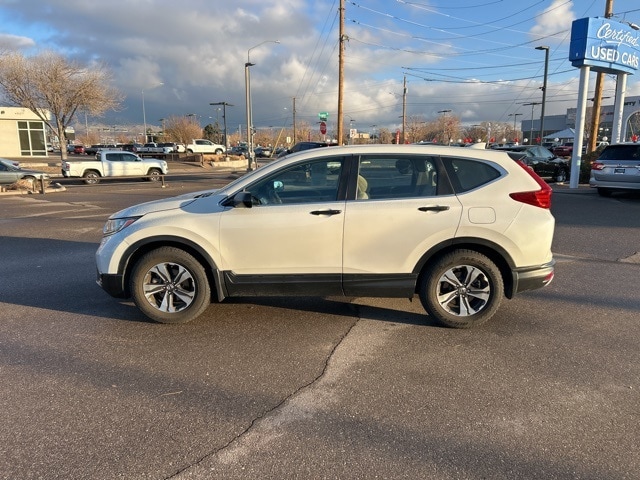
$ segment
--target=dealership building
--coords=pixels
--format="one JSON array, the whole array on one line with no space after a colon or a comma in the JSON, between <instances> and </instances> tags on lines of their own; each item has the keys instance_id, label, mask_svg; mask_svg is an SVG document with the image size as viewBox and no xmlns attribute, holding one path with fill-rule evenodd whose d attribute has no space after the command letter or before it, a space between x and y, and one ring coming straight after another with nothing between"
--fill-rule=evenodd
<instances>
[{"instance_id":1,"label":"dealership building","mask_svg":"<svg viewBox=\"0 0 640 480\"><path fill-rule=\"evenodd\" d=\"M0 107L0 157L38 157L47 156L47 128L45 124L35 113L28 109L20 107Z\"/></svg>"},{"instance_id":2,"label":"dealership building","mask_svg":"<svg viewBox=\"0 0 640 480\"><path fill-rule=\"evenodd\" d=\"M557 115L545 116L544 123L544 132L540 133L540 117L521 121L521 129L525 138L551 138L556 133L570 129L575 130L576 124L577 108L569 108L564 115ZM640 136L640 96L628 96L624 100L622 129L620 139L622 141L630 141L634 135ZM602 105L599 124L598 140L611 141L614 116L614 105ZM586 113L587 118L591 118L591 110L589 106ZM573 137L559 138L559 141L573 140Z\"/></svg>"}]
</instances>

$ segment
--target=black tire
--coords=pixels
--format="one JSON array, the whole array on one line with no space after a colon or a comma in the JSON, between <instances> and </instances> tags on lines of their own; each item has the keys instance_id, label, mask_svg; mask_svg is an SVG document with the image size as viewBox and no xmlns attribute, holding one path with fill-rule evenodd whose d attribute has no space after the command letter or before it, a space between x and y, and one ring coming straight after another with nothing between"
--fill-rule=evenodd
<instances>
[{"instance_id":1,"label":"black tire","mask_svg":"<svg viewBox=\"0 0 640 480\"><path fill-rule=\"evenodd\" d=\"M151 168L147 173L148 176L147 179L152 182L156 182L160 180L162 174L161 170L160 170L156 168Z\"/></svg>"},{"instance_id":2,"label":"black tire","mask_svg":"<svg viewBox=\"0 0 640 480\"><path fill-rule=\"evenodd\" d=\"M428 266L422 278L419 288L420 299L427 313L444 326L456 328L471 328L485 323L494 315L498 308L504 295L504 283L500 272L496 265L486 256L472 250L456 250L444 256Z\"/></svg>"},{"instance_id":3,"label":"black tire","mask_svg":"<svg viewBox=\"0 0 640 480\"><path fill-rule=\"evenodd\" d=\"M555 177L555 182L558 183L562 183L567 181L568 179L567 171L563 168L557 170Z\"/></svg>"},{"instance_id":4,"label":"black tire","mask_svg":"<svg viewBox=\"0 0 640 480\"><path fill-rule=\"evenodd\" d=\"M130 279L130 289L134 303L149 318L160 323L177 324L186 323L196 318L206 309L210 302L211 291L204 267L192 256L183 250L173 247L161 247L146 254L139 259L133 267Z\"/></svg>"},{"instance_id":5,"label":"black tire","mask_svg":"<svg viewBox=\"0 0 640 480\"><path fill-rule=\"evenodd\" d=\"M613 192L609 189L603 188L597 188L597 191L600 196L605 197L611 197L612 193Z\"/></svg>"},{"instance_id":6,"label":"black tire","mask_svg":"<svg viewBox=\"0 0 640 480\"><path fill-rule=\"evenodd\" d=\"M217 155L221 155L223 152L223 150L218 148L219 149L216 149L214 153Z\"/></svg>"},{"instance_id":7,"label":"black tire","mask_svg":"<svg viewBox=\"0 0 640 480\"><path fill-rule=\"evenodd\" d=\"M193 154L193 150L189 149L188 149L185 151L189 154Z\"/></svg>"},{"instance_id":8,"label":"black tire","mask_svg":"<svg viewBox=\"0 0 640 480\"><path fill-rule=\"evenodd\" d=\"M85 172L83 176L84 180L84 183L88 185L94 185L99 183L100 181L100 174L96 171L91 170L86 172Z\"/></svg>"}]
</instances>

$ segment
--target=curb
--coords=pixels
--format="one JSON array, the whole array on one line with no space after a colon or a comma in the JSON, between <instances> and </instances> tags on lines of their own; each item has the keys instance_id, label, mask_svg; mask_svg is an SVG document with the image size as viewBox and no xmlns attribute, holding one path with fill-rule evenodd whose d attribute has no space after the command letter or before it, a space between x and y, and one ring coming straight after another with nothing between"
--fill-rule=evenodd
<instances>
[{"instance_id":1,"label":"curb","mask_svg":"<svg viewBox=\"0 0 640 480\"><path fill-rule=\"evenodd\" d=\"M9 190L4 190L0 191L0 196L7 196L14 195L12 196L21 195L39 195L55 193L62 192L66 191L66 187L59 184L54 184L58 186L45 188L44 194L40 190L35 191L23 189Z\"/></svg>"}]
</instances>

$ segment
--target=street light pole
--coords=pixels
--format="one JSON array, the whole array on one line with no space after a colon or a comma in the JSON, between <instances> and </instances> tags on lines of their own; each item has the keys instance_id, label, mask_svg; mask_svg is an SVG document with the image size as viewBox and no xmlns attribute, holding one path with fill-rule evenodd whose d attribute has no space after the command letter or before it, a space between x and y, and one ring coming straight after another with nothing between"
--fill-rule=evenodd
<instances>
[{"instance_id":1,"label":"street light pole","mask_svg":"<svg viewBox=\"0 0 640 480\"><path fill-rule=\"evenodd\" d=\"M250 51L266 43L280 43L279 40L266 40L252 47L247 50L247 61L245 64L245 91L247 132L248 163L247 171L253 170L253 161L254 157L253 146L253 136L252 113L251 99L250 80L250 67L256 65L250 62Z\"/></svg>"},{"instance_id":2,"label":"street light pole","mask_svg":"<svg viewBox=\"0 0 640 480\"><path fill-rule=\"evenodd\" d=\"M222 101L224 102L217 102L211 103L209 104L213 106L218 105L222 105L223 109L224 139L225 153L226 155L226 149L228 148L227 135L226 109L227 106L233 106L235 105Z\"/></svg>"},{"instance_id":3,"label":"street light pole","mask_svg":"<svg viewBox=\"0 0 640 480\"><path fill-rule=\"evenodd\" d=\"M542 96L541 116L540 125L540 133L541 143L543 142L544 136L544 122L546 101L547 79L548 75L549 53L549 46L538 46L534 48L537 50L545 50L544 79L543 78Z\"/></svg>"},{"instance_id":4,"label":"street light pole","mask_svg":"<svg viewBox=\"0 0 640 480\"><path fill-rule=\"evenodd\" d=\"M142 96L142 111L143 115L144 135L144 142L142 143L147 143L148 138L147 135L146 113L145 106L144 93L144 89L141 90ZM155 88L164 84L160 82L156 84L148 88Z\"/></svg>"}]
</instances>

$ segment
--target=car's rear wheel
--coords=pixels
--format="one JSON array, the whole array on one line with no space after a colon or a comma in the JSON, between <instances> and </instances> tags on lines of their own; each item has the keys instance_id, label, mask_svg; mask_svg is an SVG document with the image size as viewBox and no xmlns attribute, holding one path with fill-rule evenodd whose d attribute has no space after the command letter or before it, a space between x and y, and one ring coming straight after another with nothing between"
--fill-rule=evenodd
<instances>
[{"instance_id":1,"label":"car's rear wheel","mask_svg":"<svg viewBox=\"0 0 640 480\"><path fill-rule=\"evenodd\" d=\"M504 294L504 283L499 270L495 264L486 256L474 251L461 249L452 252L444 256L429 266L422 277L419 289L419 295L423 306L429 315L445 326L457 328L469 328L483 324L491 318L497 310Z\"/></svg>"},{"instance_id":2,"label":"car's rear wheel","mask_svg":"<svg viewBox=\"0 0 640 480\"><path fill-rule=\"evenodd\" d=\"M142 256L134 265L130 279L130 290L136 306L148 317L160 323L186 323L196 318L206 309L210 302L211 291L204 267L191 255L180 249L172 247L161 247Z\"/></svg>"},{"instance_id":3,"label":"car's rear wheel","mask_svg":"<svg viewBox=\"0 0 640 480\"><path fill-rule=\"evenodd\" d=\"M555 182L559 183L566 182L567 180L567 172L563 167L556 172L555 178Z\"/></svg>"},{"instance_id":4,"label":"car's rear wheel","mask_svg":"<svg viewBox=\"0 0 640 480\"><path fill-rule=\"evenodd\" d=\"M98 172L94 171L88 171L84 174L83 179L84 177L84 183L89 185L98 184L100 181L100 176Z\"/></svg>"},{"instance_id":5,"label":"car's rear wheel","mask_svg":"<svg viewBox=\"0 0 640 480\"><path fill-rule=\"evenodd\" d=\"M154 168L149 170L147 174L148 176L148 180L152 182L156 182L160 180L162 172L158 169Z\"/></svg>"}]
</instances>

